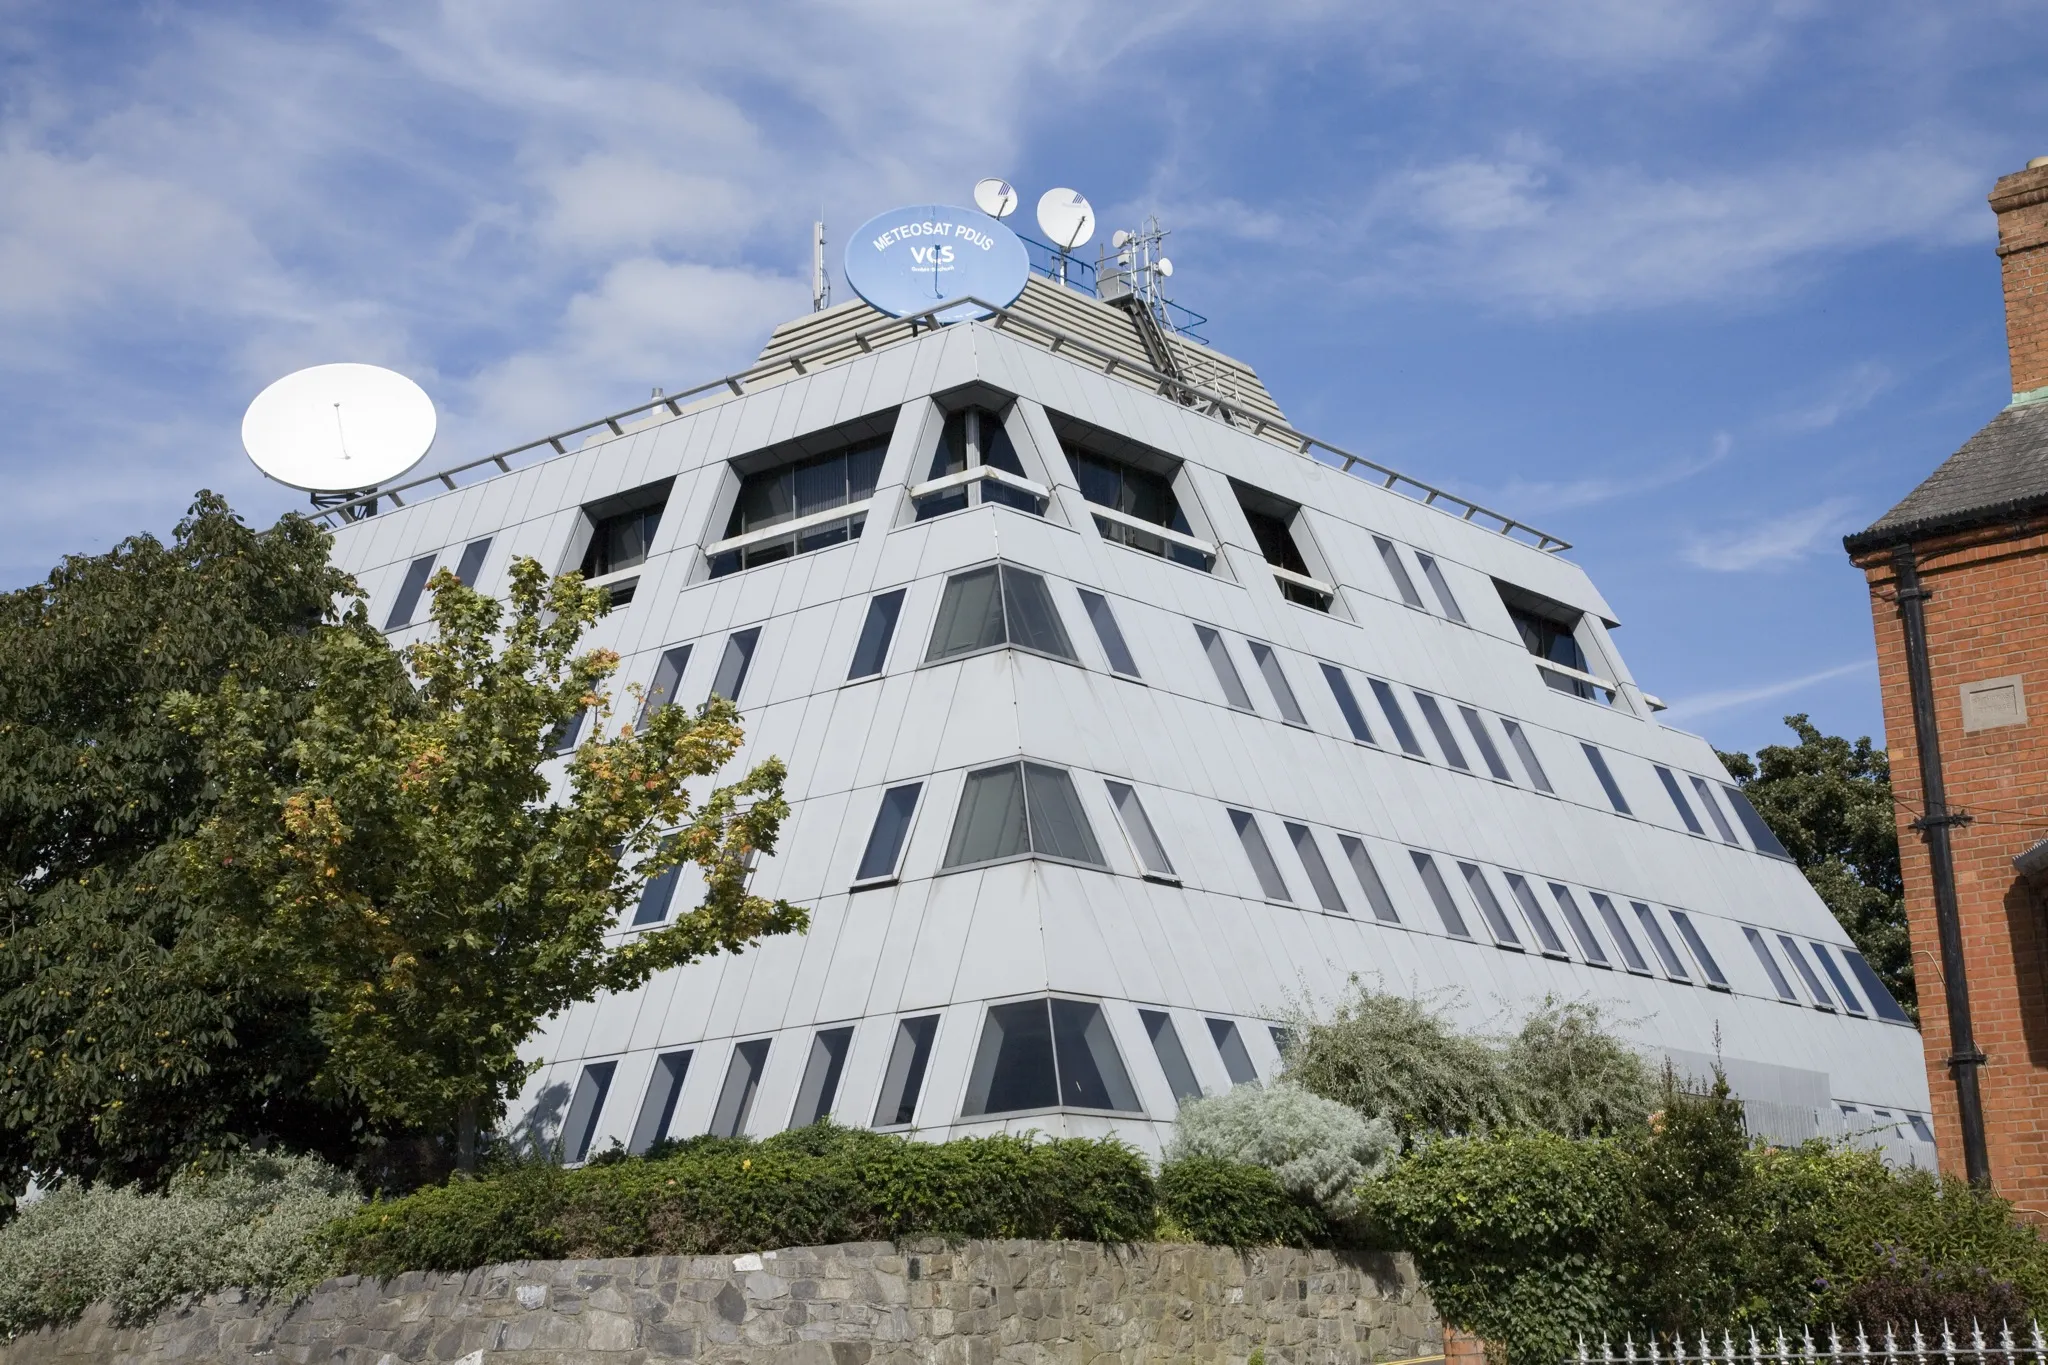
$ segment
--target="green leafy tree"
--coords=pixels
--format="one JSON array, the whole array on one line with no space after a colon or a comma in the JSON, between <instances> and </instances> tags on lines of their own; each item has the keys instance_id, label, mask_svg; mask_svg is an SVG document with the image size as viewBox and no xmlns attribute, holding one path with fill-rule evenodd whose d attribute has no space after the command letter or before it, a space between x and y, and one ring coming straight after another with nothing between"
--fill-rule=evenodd
<instances>
[{"instance_id":1,"label":"green leafy tree","mask_svg":"<svg viewBox=\"0 0 2048 1365\"><path fill-rule=\"evenodd\" d=\"M1800 742L1763 747L1755 754L1719 753L1720 759L1896 999L1917 1019L1917 997L1905 909L1888 756L1865 736L1854 741L1822 734L1803 713L1784 718Z\"/></svg>"},{"instance_id":2,"label":"green leafy tree","mask_svg":"<svg viewBox=\"0 0 2048 1365\"><path fill-rule=\"evenodd\" d=\"M160 1184L181 1166L254 1141L275 1141L344 1161L365 1135L360 1109L338 1095L314 1100L305 1093L325 1054L304 991L248 970L222 917L178 892L174 874L179 849L214 809L196 738L169 718L167 697L214 695L230 679L264 678L280 700L269 731L251 739L275 747L302 713L319 623L350 580L328 566L328 536L305 518L289 515L262 533L241 524L220 497L202 492L167 544L143 534L96 556L70 556L41 583L0 596L0 1020L0 1188L73 1179Z\"/></svg>"},{"instance_id":3,"label":"green leafy tree","mask_svg":"<svg viewBox=\"0 0 2048 1365\"><path fill-rule=\"evenodd\" d=\"M696 713L672 705L609 733L603 687L618 665L615 653L577 650L584 630L607 609L607 597L572 574L551 580L531 558L514 563L507 611L443 571L432 580L434 633L396 654L368 627L360 604L316 637L307 711L281 751L270 742L298 700L260 678L234 678L173 708L202 749L220 798L182 856L182 875L213 914L238 922L260 975L308 995L325 1052L320 1090L362 1104L376 1121L427 1132L457 1131L463 1165L471 1163L479 1125L494 1120L529 1072L518 1050L540 1020L598 992L631 990L657 971L807 925L801 908L752 896L746 886L755 855L772 852L786 807L782 763L772 758L694 801L689 785L719 774L743 740L735 707L717 698ZM650 875L687 862L702 876L702 903L658 928L617 940L618 919ZM596 724L567 764L566 799L549 799L553 734L587 710Z\"/></svg>"}]
</instances>

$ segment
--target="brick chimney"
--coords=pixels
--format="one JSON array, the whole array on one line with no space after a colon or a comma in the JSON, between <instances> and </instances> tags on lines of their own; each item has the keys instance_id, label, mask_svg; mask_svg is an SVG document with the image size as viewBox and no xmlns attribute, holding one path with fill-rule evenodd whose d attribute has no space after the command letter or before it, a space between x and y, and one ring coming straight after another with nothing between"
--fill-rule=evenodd
<instances>
[{"instance_id":1,"label":"brick chimney","mask_svg":"<svg viewBox=\"0 0 2048 1365\"><path fill-rule=\"evenodd\" d=\"M1998 179L1988 199L1997 219L2013 393L2018 396L2048 387L2048 156L2031 160L2026 169Z\"/></svg>"}]
</instances>

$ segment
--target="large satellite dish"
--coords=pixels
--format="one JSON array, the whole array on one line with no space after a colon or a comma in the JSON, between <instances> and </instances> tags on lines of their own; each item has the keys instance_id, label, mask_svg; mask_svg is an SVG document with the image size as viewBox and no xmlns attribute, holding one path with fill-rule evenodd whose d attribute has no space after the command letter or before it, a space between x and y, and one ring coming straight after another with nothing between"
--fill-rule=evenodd
<instances>
[{"instance_id":1,"label":"large satellite dish","mask_svg":"<svg viewBox=\"0 0 2048 1365\"><path fill-rule=\"evenodd\" d=\"M973 196L976 206L990 216L1000 220L1014 214L1019 202L1017 192L1010 183L1000 178L991 177L979 180L974 187Z\"/></svg>"},{"instance_id":2,"label":"large satellite dish","mask_svg":"<svg viewBox=\"0 0 2048 1365\"><path fill-rule=\"evenodd\" d=\"M431 399L414 381L389 369L358 363L334 363L298 370L272 383L251 402L242 423L242 440L249 457L265 475L288 486L315 492L342 492L372 489L405 473L425 457L435 437L438 422Z\"/></svg>"},{"instance_id":3,"label":"large satellite dish","mask_svg":"<svg viewBox=\"0 0 2048 1365\"><path fill-rule=\"evenodd\" d=\"M1046 192L1037 204L1037 220L1049 243L1066 253L1092 240L1096 223L1094 211L1088 200L1077 191L1067 188L1056 188Z\"/></svg>"}]
</instances>

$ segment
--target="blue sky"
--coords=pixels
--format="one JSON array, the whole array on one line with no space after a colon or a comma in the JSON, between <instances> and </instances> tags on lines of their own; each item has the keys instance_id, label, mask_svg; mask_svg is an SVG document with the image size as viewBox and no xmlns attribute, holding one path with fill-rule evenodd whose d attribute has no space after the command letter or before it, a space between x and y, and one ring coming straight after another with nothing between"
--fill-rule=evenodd
<instances>
[{"instance_id":1,"label":"blue sky","mask_svg":"<svg viewBox=\"0 0 2048 1365\"><path fill-rule=\"evenodd\" d=\"M238 449L239 413L265 382L299 365L359 358L417 377L442 407L441 459L473 456L739 367L775 323L808 307L808 225L821 207L836 236L893 203L963 200L977 176L1082 188L1114 226L1156 211L1171 229L1179 298L1209 316L1211 341L1255 365L1297 426L1565 536L1624 619L1617 639L1641 683L1724 748L1773 743L1789 710L1851 735L1880 731L1867 598L1838 537L1872 520L1999 409L2009 394L1988 187L2048 146L2042 5L1618 0L1148 5L569 4L89 5L0 0L0 473L0 587L34 582L62 555L169 525L202 486L264 523L302 498L258 478Z\"/></svg>"}]
</instances>

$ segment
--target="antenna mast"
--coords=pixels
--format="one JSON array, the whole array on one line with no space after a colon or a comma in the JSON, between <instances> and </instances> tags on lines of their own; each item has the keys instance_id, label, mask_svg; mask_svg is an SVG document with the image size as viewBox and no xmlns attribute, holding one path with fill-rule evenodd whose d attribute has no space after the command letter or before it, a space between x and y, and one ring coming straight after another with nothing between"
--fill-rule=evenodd
<instances>
[{"instance_id":1,"label":"antenna mast","mask_svg":"<svg viewBox=\"0 0 2048 1365\"><path fill-rule=\"evenodd\" d=\"M814 223L813 246L813 311L824 311L830 304L830 283L826 268L826 225L822 218Z\"/></svg>"}]
</instances>

